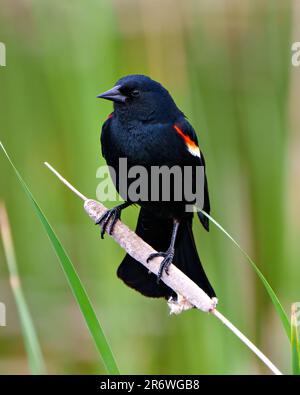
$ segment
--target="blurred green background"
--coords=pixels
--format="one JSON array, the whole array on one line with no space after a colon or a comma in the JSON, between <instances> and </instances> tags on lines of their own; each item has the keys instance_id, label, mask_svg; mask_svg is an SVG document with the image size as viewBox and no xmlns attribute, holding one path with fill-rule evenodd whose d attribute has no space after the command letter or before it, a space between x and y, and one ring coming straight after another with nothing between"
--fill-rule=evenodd
<instances>
[{"instance_id":1,"label":"blurred green background","mask_svg":"<svg viewBox=\"0 0 300 395\"><path fill-rule=\"evenodd\" d=\"M0 41L6 43L7 67L0 67L0 137L62 241L76 266L102 322L122 373L142 374L229 374L268 373L259 361L215 318L194 310L178 316L169 316L165 301L147 299L122 284L114 273L124 254L120 247L107 237L104 241L83 211L81 201L65 188L42 164L47 160L86 195L94 199L97 184L96 169L104 162L100 154L99 139L101 125L111 111L111 104L96 99L97 94L111 87L119 77L132 73L145 73L166 86L197 131L201 148L206 158L213 216L235 237L254 259L277 293L288 313L292 302L299 301L300 253L300 148L299 121L300 69L291 66L291 43L300 40L300 2L276 0L213 1L185 0L72 0L0 0ZM0 199L5 201L10 219L23 285L46 360L48 373L105 373L80 313L46 235L4 157L0 154ZM230 241L212 225L208 235L195 220L194 229L199 251L210 279L218 295L220 310L254 341L285 373L290 371L289 343L268 296L251 268ZM0 373L29 373L15 302L10 289L3 250L0 242L0 301L7 305L7 327L0 327ZM123 221L134 228L138 210L130 207L123 214Z\"/></svg>"}]
</instances>

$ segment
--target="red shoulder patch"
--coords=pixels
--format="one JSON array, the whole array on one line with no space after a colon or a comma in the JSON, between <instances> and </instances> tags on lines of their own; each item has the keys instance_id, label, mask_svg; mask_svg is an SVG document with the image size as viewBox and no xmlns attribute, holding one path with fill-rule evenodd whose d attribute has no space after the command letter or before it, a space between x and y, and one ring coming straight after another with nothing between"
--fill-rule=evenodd
<instances>
[{"instance_id":1,"label":"red shoulder patch","mask_svg":"<svg viewBox=\"0 0 300 395\"><path fill-rule=\"evenodd\" d=\"M191 139L190 136L189 136L182 131L182 129L175 124L174 123L173 127L176 131L183 139L190 153L195 156L200 156L200 151L198 146L196 142Z\"/></svg>"}]
</instances>

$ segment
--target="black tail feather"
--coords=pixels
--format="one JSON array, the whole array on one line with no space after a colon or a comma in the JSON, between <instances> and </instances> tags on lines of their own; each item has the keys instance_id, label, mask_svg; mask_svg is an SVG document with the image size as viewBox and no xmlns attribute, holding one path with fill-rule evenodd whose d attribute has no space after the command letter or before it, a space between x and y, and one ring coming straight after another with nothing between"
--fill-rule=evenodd
<instances>
[{"instance_id":1,"label":"black tail feather","mask_svg":"<svg viewBox=\"0 0 300 395\"><path fill-rule=\"evenodd\" d=\"M203 211L207 213L208 214L210 214L210 203L209 196L207 178L205 174L204 185L204 198ZM198 211L198 216L204 228L208 231L209 231L209 219L200 211ZM204 162L204 158L203 156L203 160Z\"/></svg>"},{"instance_id":2,"label":"black tail feather","mask_svg":"<svg viewBox=\"0 0 300 395\"><path fill-rule=\"evenodd\" d=\"M209 220L202 212L198 211L198 213L197 213L201 223L202 223L203 227L208 231L209 231Z\"/></svg>"},{"instance_id":3,"label":"black tail feather","mask_svg":"<svg viewBox=\"0 0 300 395\"><path fill-rule=\"evenodd\" d=\"M174 264L203 289L210 297L214 297L215 293L206 275L202 266L197 252L192 230L192 217L182 220L179 229L175 246ZM117 275L130 287L149 297L163 297L168 298L177 294L171 289L161 281L157 285L157 278L153 273L149 273L147 269L129 255L127 254L120 265L117 271ZM163 219L155 217L145 209L141 208L136 229L136 234L158 251L165 251L168 249L172 232L172 220Z\"/></svg>"},{"instance_id":4,"label":"black tail feather","mask_svg":"<svg viewBox=\"0 0 300 395\"><path fill-rule=\"evenodd\" d=\"M192 230L192 219L182 221L181 233L175 250L174 263L177 267L181 270L192 280L204 291L208 294L211 298L216 296L216 295L206 275L202 265L197 251L195 242Z\"/></svg>"}]
</instances>

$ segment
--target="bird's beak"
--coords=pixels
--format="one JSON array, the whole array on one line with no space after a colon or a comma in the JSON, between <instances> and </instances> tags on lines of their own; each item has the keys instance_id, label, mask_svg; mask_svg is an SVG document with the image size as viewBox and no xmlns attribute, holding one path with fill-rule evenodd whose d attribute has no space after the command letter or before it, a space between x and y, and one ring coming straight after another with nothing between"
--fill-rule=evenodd
<instances>
[{"instance_id":1,"label":"bird's beak","mask_svg":"<svg viewBox=\"0 0 300 395\"><path fill-rule=\"evenodd\" d=\"M100 98L113 101L116 102L120 102L124 103L125 102L127 97L123 94L120 91L121 85L116 85L118 86L115 86L111 89L97 96L97 98Z\"/></svg>"}]
</instances>

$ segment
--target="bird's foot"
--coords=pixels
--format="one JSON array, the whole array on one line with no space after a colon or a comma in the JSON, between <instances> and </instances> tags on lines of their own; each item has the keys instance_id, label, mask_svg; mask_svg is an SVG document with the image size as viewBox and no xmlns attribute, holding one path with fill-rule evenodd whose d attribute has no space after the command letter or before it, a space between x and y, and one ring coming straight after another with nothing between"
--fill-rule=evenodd
<instances>
[{"instance_id":1,"label":"bird's foot","mask_svg":"<svg viewBox=\"0 0 300 395\"><path fill-rule=\"evenodd\" d=\"M119 220L121 216L122 207L118 206L117 207L107 210L100 218L96 223L96 225L100 225L102 229L101 230L101 238L103 239L106 232L110 235L111 235L114 229L114 227L118 219ZM108 227L109 224L109 229Z\"/></svg>"},{"instance_id":2,"label":"bird's foot","mask_svg":"<svg viewBox=\"0 0 300 395\"><path fill-rule=\"evenodd\" d=\"M170 248L165 252L158 252L150 254L148 258L147 257L147 262L157 257L164 257L163 261L161 263L157 276L157 282L158 284L160 280L164 271L168 276L168 270L173 260L174 256L174 248Z\"/></svg>"}]
</instances>

